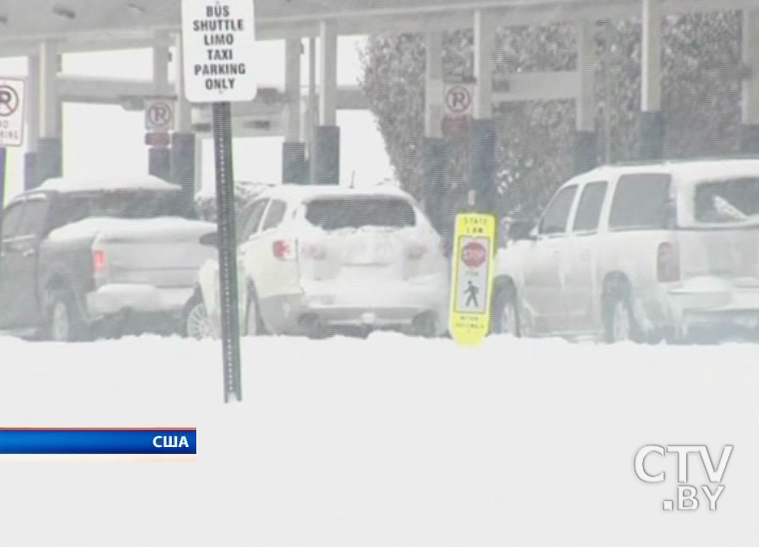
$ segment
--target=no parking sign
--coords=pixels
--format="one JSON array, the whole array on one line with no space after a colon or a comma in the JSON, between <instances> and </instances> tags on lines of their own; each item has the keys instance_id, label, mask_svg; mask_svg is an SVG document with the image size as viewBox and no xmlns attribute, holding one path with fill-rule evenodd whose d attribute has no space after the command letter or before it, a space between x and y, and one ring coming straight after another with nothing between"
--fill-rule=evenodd
<instances>
[{"instance_id":1,"label":"no parking sign","mask_svg":"<svg viewBox=\"0 0 759 547\"><path fill-rule=\"evenodd\" d=\"M23 146L25 115L24 111L25 87L25 80L13 78L0 78L0 147L18 147Z\"/></svg>"}]
</instances>

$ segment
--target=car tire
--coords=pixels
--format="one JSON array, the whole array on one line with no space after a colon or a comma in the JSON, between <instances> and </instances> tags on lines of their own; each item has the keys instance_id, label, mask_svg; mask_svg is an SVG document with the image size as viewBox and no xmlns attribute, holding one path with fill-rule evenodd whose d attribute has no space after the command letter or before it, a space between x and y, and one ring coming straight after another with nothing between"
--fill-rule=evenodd
<instances>
[{"instance_id":1,"label":"car tire","mask_svg":"<svg viewBox=\"0 0 759 547\"><path fill-rule=\"evenodd\" d=\"M413 319L411 330L414 336L425 338L433 338L437 336L438 332L438 323L436 314L433 312L426 312L420 314Z\"/></svg>"},{"instance_id":2,"label":"car tire","mask_svg":"<svg viewBox=\"0 0 759 547\"><path fill-rule=\"evenodd\" d=\"M493 301L491 313L491 334L510 334L516 337L522 337L521 321L516 291L512 285L504 285L497 289Z\"/></svg>"},{"instance_id":3,"label":"car tire","mask_svg":"<svg viewBox=\"0 0 759 547\"><path fill-rule=\"evenodd\" d=\"M45 340L59 342L72 342L85 341L89 339L88 329L77 308L73 294L59 287L55 287L48 290L45 318Z\"/></svg>"},{"instance_id":4,"label":"car tire","mask_svg":"<svg viewBox=\"0 0 759 547\"><path fill-rule=\"evenodd\" d=\"M211 333L210 322L207 313L204 301L200 295L196 293L190 300L185 307L182 317L181 335L187 338L202 339L211 338Z\"/></svg>"},{"instance_id":5,"label":"car tire","mask_svg":"<svg viewBox=\"0 0 759 547\"><path fill-rule=\"evenodd\" d=\"M252 288L249 288L248 293L249 295L246 307L245 320L245 327L244 331L246 336L259 336L264 334L264 326L261 317L259 304L255 292Z\"/></svg>"},{"instance_id":6,"label":"car tire","mask_svg":"<svg viewBox=\"0 0 759 547\"><path fill-rule=\"evenodd\" d=\"M630 297L628 291L620 291L606 297L604 301L604 338L606 342L611 344L621 342L629 341L637 343L643 342L641 331L634 315Z\"/></svg>"}]
</instances>

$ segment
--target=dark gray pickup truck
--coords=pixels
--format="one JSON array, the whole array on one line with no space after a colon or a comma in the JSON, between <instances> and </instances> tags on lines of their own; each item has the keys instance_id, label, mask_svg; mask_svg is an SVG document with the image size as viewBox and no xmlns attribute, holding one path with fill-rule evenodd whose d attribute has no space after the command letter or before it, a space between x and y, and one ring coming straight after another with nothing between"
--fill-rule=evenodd
<instances>
[{"instance_id":1,"label":"dark gray pickup truck","mask_svg":"<svg viewBox=\"0 0 759 547\"><path fill-rule=\"evenodd\" d=\"M200 266L215 255L215 250L200 244L200 237L217 229L213 224L188 218L188 211L182 211L181 187L154 177L142 177L138 180L110 178L106 180L51 179L37 189L16 196L4 210L0 259L0 330L26 337L58 341L83 341L95 338L154 332L167 334L181 330L181 312L191 296Z\"/></svg>"}]
</instances>

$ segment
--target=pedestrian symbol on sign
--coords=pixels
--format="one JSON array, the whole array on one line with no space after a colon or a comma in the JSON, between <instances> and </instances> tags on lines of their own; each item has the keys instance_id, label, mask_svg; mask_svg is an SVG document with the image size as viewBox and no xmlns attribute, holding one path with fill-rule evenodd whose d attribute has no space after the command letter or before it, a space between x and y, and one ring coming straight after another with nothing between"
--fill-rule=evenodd
<instances>
[{"instance_id":1,"label":"pedestrian symbol on sign","mask_svg":"<svg viewBox=\"0 0 759 547\"><path fill-rule=\"evenodd\" d=\"M479 289L469 279L467 288L465 292L467 296L465 307L473 307L478 308L477 296Z\"/></svg>"}]
</instances>

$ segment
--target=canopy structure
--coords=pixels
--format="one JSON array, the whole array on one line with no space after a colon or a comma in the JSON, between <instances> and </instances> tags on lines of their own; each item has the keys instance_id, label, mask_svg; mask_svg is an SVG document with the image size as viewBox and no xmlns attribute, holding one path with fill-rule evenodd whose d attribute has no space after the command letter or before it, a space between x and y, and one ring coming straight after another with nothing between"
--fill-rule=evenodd
<instances>
[{"instance_id":1,"label":"canopy structure","mask_svg":"<svg viewBox=\"0 0 759 547\"><path fill-rule=\"evenodd\" d=\"M742 144L746 152L759 153L759 78L751 76L759 73L759 3L755 0L255 0L257 40L285 40L285 81L282 87L259 89L259 97L249 104L236 104L233 112L236 136L283 135L283 182L334 184L340 183L340 132L335 111L369 107L361 89L337 86L337 37L389 33L417 33L424 36L426 48L423 153L424 188L429 212L440 207L435 201L445 186L447 130L464 127L471 141L470 205L482 209L496 200L494 167L496 122L493 105L513 101L573 100L576 108L575 170L581 172L594 167L599 158L594 85L596 21L634 17L641 21L641 64L640 159L663 158L666 126L662 110L661 67L662 20L670 14L732 10L743 10L742 51L747 76L742 82ZM0 0L0 57L24 56L29 58L29 142L26 187L34 187L47 178L61 176L62 133L61 106L62 101L121 104L127 108L149 110L150 101L163 100L161 108L174 110L173 127L163 128L161 136L150 135L150 173L189 186L197 185L197 142L210 132L208 105L191 105L184 97L181 70L171 82L167 75L171 54L181 55L181 0ZM496 28L559 22L569 22L577 28L577 64L574 70L512 73L493 82ZM78 78L60 74L59 56L66 53L145 48L153 49L153 79L145 82ZM443 32L472 28L474 61L472 81L452 83L443 72ZM301 80L301 62L308 62L308 87ZM305 57L304 38L310 43Z\"/></svg>"},{"instance_id":2,"label":"canopy structure","mask_svg":"<svg viewBox=\"0 0 759 547\"><path fill-rule=\"evenodd\" d=\"M320 23L333 20L340 35L356 35L387 31L398 32L417 32L425 30L467 28L472 26L471 13L476 10L487 10L489 17L503 24L516 25L591 17L598 19L640 15L641 0L416 0L412 2L405 0L256 0L257 34L262 40L318 36ZM0 56L25 55L35 51L41 40L61 41L59 50L63 52L118 49L150 46L157 31L179 31L180 0L0 0ZM663 0L662 13L668 13L750 8L755 6L755 0Z\"/></svg>"}]
</instances>

